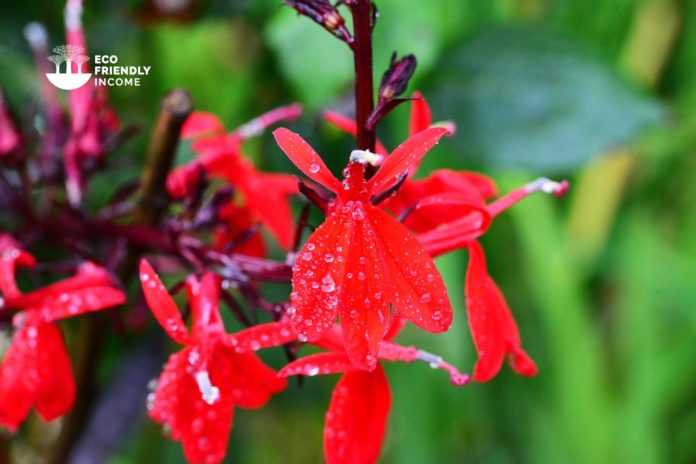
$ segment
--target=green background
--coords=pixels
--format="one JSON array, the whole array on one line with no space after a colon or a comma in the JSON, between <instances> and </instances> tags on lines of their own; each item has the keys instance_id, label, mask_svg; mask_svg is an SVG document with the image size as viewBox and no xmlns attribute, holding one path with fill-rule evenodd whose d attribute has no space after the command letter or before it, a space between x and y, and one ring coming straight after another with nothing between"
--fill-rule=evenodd
<instances>
[{"instance_id":1,"label":"green background","mask_svg":"<svg viewBox=\"0 0 696 464\"><path fill-rule=\"evenodd\" d=\"M419 65L408 91L420 89L432 104L435 120L455 120L459 132L428 156L420 175L439 167L480 170L496 179L503 193L540 175L570 179L572 189L564 199L534 196L498 219L483 239L491 274L501 286L518 321L526 349L539 365L540 374L532 380L516 376L506 366L492 382L455 389L444 374L422 365L387 365L394 403L382 456L385 463L690 463L696 461L696 243L696 113L696 2L671 0L377 0L380 15L375 34L375 67L378 78L393 50L417 55ZM291 125L316 146L336 173L346 161L352 141L321 122L321 109L351 110L352 62L347 48L310 21L279 5L281 0L197 2L181 22L144 17L145 2L87 2L85 22L90 54L117 54L121 65L149 65L153 69L138 88L111 88L110 99L124 123L143 127L140 134L112 155L110 170L92 183L91 200L96 207L114 191L117 181L135 176L161 96L170 88L183 85L192 93L197 109L216 112L231 129L265 110L297 100L305 106L305 117ZM237 410L227 463L305 463L321 461L323 416L336 376L307 379L301 389L295 382L261 411ZM21 30L29 20L45 22L53 45L63 43L61 1L0 2L0 83L17 112L38 100L38 78ZM476 358L466 324L463 293L466 252L456 252L438 260L455 309L455 321L449 333L435 337L409 328L400 340L415 343L470 371ZM160 428L142 416L119 441L111 463L184 462L179 445L161 438ZM12 450L29 463L48 448L57 426L45 427L34 419L15 440ZM267 135L247 145L249 154L265 169L295 171ZM389 116L378 132L389 148L406 137L407 104ZM102 387L113 386L117 361L135 340L113 336L102 374ZM267 359L278 368L282 363L282 354L272 352ZM287 294L287 288L268 289L277 299ZM76 322L66 324L69 339Z\"/></svg>"}]
</instances>

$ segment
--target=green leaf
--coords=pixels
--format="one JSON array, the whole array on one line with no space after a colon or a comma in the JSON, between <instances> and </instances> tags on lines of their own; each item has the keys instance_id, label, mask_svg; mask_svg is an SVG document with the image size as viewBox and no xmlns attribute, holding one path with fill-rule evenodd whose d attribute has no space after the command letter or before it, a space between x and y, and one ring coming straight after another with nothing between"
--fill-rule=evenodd
<instances>
[{"instance_id":1,"label":"green leaf","mask_svg":"<svg viewBox=\"0 0 696 464\"><path fill-rule=\"evenodd\" d=\"M550 171L567 170L581 165L589 158L614 145L627 142L643 128L660 120L665 111L657 101L632 89L605 64L583 49L557 34L542 28L528 27L488 29L464 46L452 52L439 70L433 86L435 90L433 101L437 115L452 118L457 122L459 131L453 142L459 155L498 166L514 166Z\"/></svg>"}]
</instances>

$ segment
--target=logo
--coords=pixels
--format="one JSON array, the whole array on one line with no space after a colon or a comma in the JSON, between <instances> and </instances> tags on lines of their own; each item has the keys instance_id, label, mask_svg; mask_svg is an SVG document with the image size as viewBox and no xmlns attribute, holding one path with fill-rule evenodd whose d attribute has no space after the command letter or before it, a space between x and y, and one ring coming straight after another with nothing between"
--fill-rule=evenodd
<instances>
[{"instance_id":1,"label":"logo","mask_svg":"<svg viewBox=\"0 0 696 464\"><path fill-rule=\"evenodd\" d=\"M82 67L84 63L90 60L90 57L84 54L84 48L76 45L63 45L53 48L54 55L48 57L48 60L54 63L55 67L55 73L45 73L48 80L56 87L65 90L75 90L85 85L91 77L91 73L82 73ZM61 73L61 64L66 63L64 67L65 72Z\"/></svg>"},{"instance_id":2,"label":"logo","mask_svg":"<svg viewBox=\"0 0 696 464\"><path fill-rule=\"evenodd\" d=\"M93 75L87 68L83 73L83 64L91 60L85 53L85 49L80 46L67 44L52 48L55 54L46 58L55 64L55 73L46 73L47 78L55 87L65 90L76 90L89 82ZM149 76L151 66L120 66L117 55L102 55L96 54L94 58L94 73L93 86L98 87L110 87L141 86L141 76Z\"/></svg>"}]
</instances>

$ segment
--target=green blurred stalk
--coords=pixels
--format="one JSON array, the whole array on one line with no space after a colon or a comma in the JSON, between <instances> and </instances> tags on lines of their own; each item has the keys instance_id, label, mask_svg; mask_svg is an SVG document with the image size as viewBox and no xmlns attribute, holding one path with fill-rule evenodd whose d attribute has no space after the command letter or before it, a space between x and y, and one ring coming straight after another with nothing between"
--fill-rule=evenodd
<instances>
[{"instance_id":1,"label":"green blurred stalk","mask_svg":"<svg viewBox=\"0 0 696 464\"><path fill-rule=\"evenodd\" d=\"M582 265L589 267L603 250L609 235L627 183L629 179L638 155L632 148L619 148L600 157L586 168L573 190L571 211L568 226L568 235L576 254L575 258ZM675 0L647 0L640 6L635 17L633 26L619 61L619 68L638 84L646 88L652 88L656 85L670 55L676 38L680 30L681 20L680 10Z\"/></svg>"},{"instance_id":2,"label":"green blurred stalk","mask_svg":"<svg viewBox=\"0 0 696 464\"><path fill-rule=\"evenodd\" d=\"M594 326L590 307L583 293L583 283L577 268L573 266L561 219L554 209L556 198L536 197L513 207L509 212L520 235L523 271L527 279L532 302L538 307L538 314L545 328L549 368L541 374L552 384L542 406L548 413L547 428L558 433L558 439L566 441L556 448L564 450L564 456L555 457L556 462L600 463L613 462L611 448L615 427L612 421L612 408L607 380L608 370L598 330Z\"/></svg>"}]
</instances>

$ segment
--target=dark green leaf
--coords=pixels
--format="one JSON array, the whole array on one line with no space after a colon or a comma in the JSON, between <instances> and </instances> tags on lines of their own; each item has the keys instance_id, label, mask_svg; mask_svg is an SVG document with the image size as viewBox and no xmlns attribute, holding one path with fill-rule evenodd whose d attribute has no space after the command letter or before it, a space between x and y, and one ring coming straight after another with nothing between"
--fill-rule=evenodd
<instances>
[{"instance_id":1,"label":"dark green leaf","mask_svg":"<svg viewBox=\"0 0 696 464\"><path fill-rule=\"evenodd\" d=\"M628 141L647 125L656 123L664 113L658 101L633 90L607 65L559 35L537 27L487 30L450 55L438 71L433 102L437 114L455 119L460 132L452 139L459 155L484 161L492 165L524 167L549 171L567 170L583 164L589 158L614 145Z\"/></svg>"}]
</instances>

